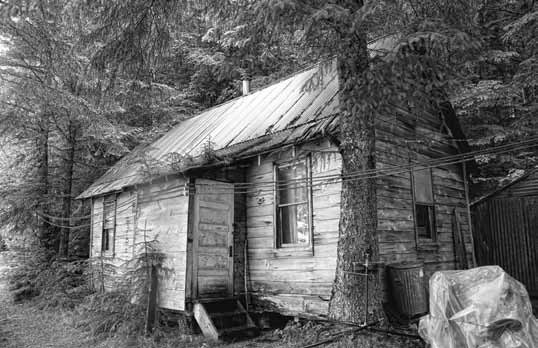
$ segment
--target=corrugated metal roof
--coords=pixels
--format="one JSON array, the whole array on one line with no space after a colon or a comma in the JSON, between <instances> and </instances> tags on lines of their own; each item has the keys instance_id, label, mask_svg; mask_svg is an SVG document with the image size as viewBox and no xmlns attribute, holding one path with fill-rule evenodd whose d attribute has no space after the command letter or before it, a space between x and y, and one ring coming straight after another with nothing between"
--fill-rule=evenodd
<instances>
[{"instance_id":1,"label":"corrugated metal roof","mask_svg":"<svg viewBox=\"0 0 538 348\"><path fill-rule=\"evenodd\" d=\"M520 176L509 182L503 185L489 193L480 197L471 203L472 206L475 206L491 198L497 198L503 195L503 191L504 192L511 190L515 191L511 194L514 196L523 196L534 195L538 194L538 165L537 167L529 169ZM506 196L510 196L508 193Z\"/></svg>"},{"instance_id":2,"label":"corrugated metal roof","mask_svg":"<svg viewBox=\"0 0 538 348\"><path fill-rule=\"evenodd\" d=\"M171 154L175 153L195 157L200 165L204 164L200 157L203 152L204 145L210 142L218 155L235 158L249 156L285 144L300 142L318 136L335 131L338 108L338 81L335 61L321 64L260 90L209 109L199 115L181 123L148 147L137 149L120 161L77 198L85 198L119 190L129 186L149 181L152 176L170 174L172 169L164 167L159 170L152 170L152 175L143 169L165 160ZM306 88L314 83L318 86Z\"/></svg>"}]
</instances>

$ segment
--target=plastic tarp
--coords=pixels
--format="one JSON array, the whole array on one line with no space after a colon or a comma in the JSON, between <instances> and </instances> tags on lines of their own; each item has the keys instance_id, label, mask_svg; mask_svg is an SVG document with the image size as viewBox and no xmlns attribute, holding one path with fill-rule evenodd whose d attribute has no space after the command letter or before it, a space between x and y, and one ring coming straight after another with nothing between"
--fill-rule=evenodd
<instances>
[{"instance_id":1,"label":"plastic tarp","mask_svg":"<svg viewBox=\"0 0 538 348\"><path fill-rule=\"evenodd\" d=\"M430 280L430 314L421 318L419 325L419 335L433 348L538 348L538 322L532 313L532 306L527 292L524 286L497 266L485 266L468 270L458 271L442 271L434 273Z\"/></svg>"}]
</instances>

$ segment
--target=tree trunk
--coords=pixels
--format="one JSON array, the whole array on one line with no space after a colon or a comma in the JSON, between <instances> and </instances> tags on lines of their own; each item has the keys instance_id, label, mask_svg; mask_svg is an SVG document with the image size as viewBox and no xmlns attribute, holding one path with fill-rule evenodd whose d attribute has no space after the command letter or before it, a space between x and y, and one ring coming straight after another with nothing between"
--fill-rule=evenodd
<instances>
[{"instance_id":1,"label":"tree trunk","mask_svg":"<svg viewBox=\"0 0 538 348\"><path fill-rule=\"evenodd\" d=\"M73 177L74 164L76 147L76 127L70 124L68 130L69 140L68 138L69 146L67 156L65 160L65 170L63 198L62 208L65 227L62 228L58 253L60 257L69 257L69 244L71 225L71 211L72 199Z\"/></svg>"},{"instance_id":2,"label":"tree trunk","mask_svg":"<svg viewBox=\"0 0 538 348\"><path fill-rule=\"evenodd\" d=\"M377 315L381 309L381 299L382 293L378 278L375 274L368 277L368 304L366 304L366 276L347 273L355 271L363 272L359 266L364 263L368 254L370 262L378 260L378 249L376 236L377 218L376 183L374 178L356 179L346 179L349 175L375 168L375 141L374 112L364 100L359 100L360 89L366 86L362 74L368 67L368 52L365 32L355 29L354 31L341 34L339 42L338 69L340 88L339 94L340 106L340 150L343 162L342 173L344 177L342 187L336 274L329 305L329 315L333 320L361 323L365 320L366 308ZM369 315L369 322L373 317Z\"/></svg>"},{"instance_id":3,"label":"tree trunk","mask_svg":"<svg viewBox=\"0 0 538 348\"><path fill-rule=\"evenodd\" d=\"M37 177L38 181L37 185L38 205L37 209L38 221L38 233L40 245L49 250L55 250L56 244L56 237L54 229L48 222L49 209L48 205L49 193L49 129L50 125L47 115L43 114L39 122L39 132L37 142L38 162Z\"/></svg>"}]
</instances>

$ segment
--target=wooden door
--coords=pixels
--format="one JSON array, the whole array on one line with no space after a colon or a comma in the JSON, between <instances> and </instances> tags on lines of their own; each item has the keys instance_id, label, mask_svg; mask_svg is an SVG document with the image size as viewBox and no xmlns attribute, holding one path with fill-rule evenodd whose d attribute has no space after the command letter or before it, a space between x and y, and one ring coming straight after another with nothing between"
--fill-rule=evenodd
<instances>
[{"instance_id":1,"label":"wooden door","mask_svg":"<svg viewBox=\"0 0 538 348\"><path fill-rule=\"evenodd\" d=\"M194 218L193 241L194 246L193 265L194 294L197 299L233 296L233 248L234 190L233 184L203 179L196 179L194 206Z\"/></svg>"}]
</instances>

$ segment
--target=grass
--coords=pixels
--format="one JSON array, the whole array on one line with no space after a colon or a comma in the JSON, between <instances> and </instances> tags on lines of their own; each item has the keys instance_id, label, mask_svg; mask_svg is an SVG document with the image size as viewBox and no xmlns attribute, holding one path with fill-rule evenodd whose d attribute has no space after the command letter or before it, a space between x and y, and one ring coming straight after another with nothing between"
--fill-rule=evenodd
<instances>
[{"instance_id":1,"label":"grass","mask_svg":"<svg viewBox=\"0 0 538 348\"><path fill-rule=\"evenodd\" d=\"M31 300L15 303L8 288L7 275L16 265L15 256L7 252L0 252L0 329L0 347L7 348L70 348L74 347L87 348L173 348L181 347L192 348L198 347L209 348L217 347L236 348L269 348L300 347L332 337L336 333L350 328L327 323L321 324L309 321L291 322L284 328L265 332L255 339L226 344L207 341L203 336L182 334L178 328L160 328L150 337L131 335L120 330L112 334L94 335L88 320L88 314L78 306L74 308L70 306L43 307L41 301ZM372 347L403 348L423 347L423 342L416 340L398 336L362 331L357 333L345 335L336 340L321 346L334 348L353 347L368 348Z\"/></svg>"}]
</instances>

